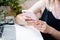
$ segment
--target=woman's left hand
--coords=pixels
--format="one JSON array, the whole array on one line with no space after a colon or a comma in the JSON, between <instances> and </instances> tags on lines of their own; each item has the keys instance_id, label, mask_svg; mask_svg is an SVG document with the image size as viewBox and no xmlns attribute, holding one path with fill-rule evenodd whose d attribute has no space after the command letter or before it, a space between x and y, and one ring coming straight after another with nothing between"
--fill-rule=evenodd
<instances>
[{"instance_id":1,"label":"woman's left hand","mask_svg":"<svg viewBox=\"0 0 60 40\"><path fill-rule=\"evenodd\" d=\"M39 21L38 20L36 24L37 25L33 26L43 33L49 33L50 30L50 26L45 22L40 20Z\"/></svg>"}]
</instances>

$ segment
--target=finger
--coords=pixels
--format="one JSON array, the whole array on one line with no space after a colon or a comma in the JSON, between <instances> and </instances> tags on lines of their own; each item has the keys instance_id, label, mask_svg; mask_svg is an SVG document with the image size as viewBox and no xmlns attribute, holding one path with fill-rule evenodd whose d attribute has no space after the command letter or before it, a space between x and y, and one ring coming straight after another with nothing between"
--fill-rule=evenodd
<instances>
[{"instance_id":1,"label":"finger","mask_svg":"<svg viewBox=\"0 0 60 40\"><path fill-rule=\"evenodd\" d=\"M25 19L25 21L35 21L32 19Z\"/></svg>"},{"instance_id":2,"label":"finger","mask_svg":"<svg viewBox=\"0 0 60 40\"><path fill-rule=\"evenodd\" d=\"M44 22L44 23L40 28L41 32L45 32L46 30L46 22Z\"/></svg>"},{"instance_id":3,"label":"finger","mask_svg":"<svg viewBox=\"0 0 60 40\"><path fill-rule=\"evenodd\" d=\"M31 18L32 17L26 16L27 18Z\"/></svg>"},{"instance_id":4,"label":"finger","mask_svg":"<svg viewBox=\"0 0 60 40\"><path fill-rule=\"evenodd\" d=\"M39 20L37 22L38 24L36 25L43 25L43 21Z\"/></svg>"},{"instance_id":5,"label":"finger","mask_svg":"<svg viewBox=\"0 0 60 40\"><path fill-rule=\"evenodd\" d=\"M35 25L33 21L27 21L28 25L33 25L34 26Z\"/></svg>"},{"instance_id":6,"label":"finger","mask_svg":"<svg viewBox=\"0 0 60 40\"><path fill-rule=\"evenodd\" d=\"M35 25L35 29L36 27L39 31L44 32L45 32L46 28L46 24L40 25L42 24L38 25ZM44 21L44 23L45 23L45 22Z\"/></svg>"}]
</instances>

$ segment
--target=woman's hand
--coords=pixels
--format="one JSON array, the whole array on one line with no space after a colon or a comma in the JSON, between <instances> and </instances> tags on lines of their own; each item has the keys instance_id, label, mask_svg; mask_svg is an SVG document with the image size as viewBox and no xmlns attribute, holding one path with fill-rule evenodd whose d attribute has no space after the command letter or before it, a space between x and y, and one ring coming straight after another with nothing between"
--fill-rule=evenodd
<instances>
[{"instance_id":1,"label":"woman's hand","mask_svg":"<svg viewBox=\"0 0 60 40\"><path fill-rule=\"evenodd\" d=\"M39 22L38 20L36 24L37 25L33 26L43 33L49 33L50 32L50 28L51 28L46 22L39 20Z\"/></svg>"},{"instance_id":2,"label":"woman's hand","mask_svg":"<svg viewBox=\"0 0 60 40\"><path fill-rule=\"evenodd\" d=\"M45 22L40 20L36 21L38 20L34 20L32 19L27 17L26 19L27 23L29 26L33 26L43 33L49 33L50 32L52 27L51 27Z\"/></svg>"},{"instance_id":3,"label":"woman's hand","mask_svg":"<svg viewBox=\"0 0 60 40\"><path fill-rule=\"evenodd\" d=\"M20 14L18 15L17 15L16 19L16 23L20 25L25 25L33 26L39 30L40 31L44 33L49 33L50 29L49 25L45 22L40 20L36 21L38 20L34 20L27 16L22 15L24 14ZM26 24L26 23L27 23L28 24Z\"/></svg>"},{"instance_id":4,"label":"woman's hand","mask_svg":"<svg viewBox=\"0 0 60 40\"><path fill-rule=\"evenodd\" d=\"M38 22L37 20L37 24L34 26L36 28L43 33L46 33L51 35L58 40L60 40L60 31L58 31L52 27L47 24L46 22L40 20Z\"/></svg>"},{"instance_id":5,"label":"woman's hand","mask_svg":"<svg viewBox=\"0 0 60 40\"><path fill-rule=\"evenodd\" d=\"M34 20L30 18L26 20L28 21L27 22L29 26L33 26L43 33L49 33L50 32L52 27L51 27L45 22L40 20L36 21L38 20Z\"/></svg>"},{"instance_id":6,"label":"woman's hand","mask_svg":"<svg viewBox=\"0 0 60 40\"><path fill-rule=\"evenodd\" d=\"M35 25L35 21L32 19L31 18L31 17L23 15L24 14L20 14L16 16L16 23L20 25L25 25L34 26Z\"/></svg>"}]
</instances>

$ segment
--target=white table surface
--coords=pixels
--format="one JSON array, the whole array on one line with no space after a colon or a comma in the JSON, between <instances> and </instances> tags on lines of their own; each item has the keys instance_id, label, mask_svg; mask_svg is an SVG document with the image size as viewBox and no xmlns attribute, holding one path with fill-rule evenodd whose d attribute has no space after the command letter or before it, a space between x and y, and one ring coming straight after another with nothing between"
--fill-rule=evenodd
<instances>
[{"instance_id":1,"label":"white table surface","mask_svg":"<svg viewBox=\"0 0 60 40\"><path fill-rule=\"evenodd\" d=\"M6 40L43 40L43 38L40 32L41 31L39 31L33 27L29 27L25 26L27 27L17 25L17 24L13 25L6 25L4 29L3 36L2 35L3 38L1 39Z\"/></svg>"},{"instance_id":2,"label":"white table surface","mask_svg":"<svg viewBox=\"0 0 60 40\"><path fill-rule=\"evenodd\" d=\"M32 26L28 26L30 27L26 26L27 27L24 26L15 25L16 27L16 40L43 40L43 38L40 32L41 31L39 31L35 28Z\"/></svg>"},{"instance_id":3,"label":"white table surface","mask_svg":"<svg viewBox=\"0 0 60 40\"><path fill-rule=\"evenodd\" d=\"M0 40L2 40L2 38L0 38Z\"/></svg>"},{"instance_id":4,"label":"white table surface","mask_svg":"<svg viewBox=\"0 0 60 40\"><path fill-rule=\"evenodd\" d=\"M5 25L4 28L2 36L2 40L16 40L16 33L15 26L13 25Z\"/></svg>"}]
</instances>

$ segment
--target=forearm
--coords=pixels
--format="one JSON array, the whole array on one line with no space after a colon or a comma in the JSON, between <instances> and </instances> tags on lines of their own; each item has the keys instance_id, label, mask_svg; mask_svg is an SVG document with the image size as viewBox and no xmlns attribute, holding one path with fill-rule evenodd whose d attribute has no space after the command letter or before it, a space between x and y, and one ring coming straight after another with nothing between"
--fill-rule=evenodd
<instances>
[{"instance_id":1,"label":"forearm","mask_svg":"<svg viewBox=\"0 0 60 40\"><path fill-rule=\"evenodd\" d=\"M31 10L35 13L37 13L42 12L42 11L45 7L45 0L41 0L36 3L30 8L27 10Z\"/></svg>"},{"instance_id":2,"label":"forearm","mask_svg":"<svg viewBox=\"0 0 60 40\"><path fill-rule=\"evenodd\" d=\"M49 33L51 35L58 40L60 40L60 32L55 29L51 27L50 26Z\"/></svg>"}]
</instances>

